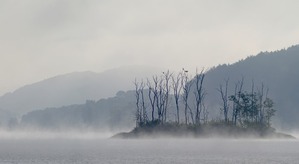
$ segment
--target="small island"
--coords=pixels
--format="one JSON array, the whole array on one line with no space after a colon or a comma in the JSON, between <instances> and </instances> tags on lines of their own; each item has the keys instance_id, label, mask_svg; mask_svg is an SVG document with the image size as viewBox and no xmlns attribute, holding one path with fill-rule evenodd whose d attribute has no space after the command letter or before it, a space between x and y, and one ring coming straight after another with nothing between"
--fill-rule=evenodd
<instances>
[{"instance_id":1,"label":"small island","mask_svg":"<svg viewBox=\"0 0 299 164\"><path fill-rule=\"evenodd\" d=\"M140 127L135 127L132 131L119 133L111 137L117 139L137 139L160 138L214 138L237 139L297 139L291 135L282 133L276 132L274 128L264 128L250 127L245 128L227 124L223 123L218 123L214 123L206 124L198 126L186 125L182 125L184 124L179 125L174 123L161 124L153 125L147 125Z\"/></svg>"},{"instance_id":2,"label":"small island","mask_svg":"<svg viewBox=\"0 0 299 164\"><path fill-rule=\"evenodd\" d=\"M196 74L193 79L188 75L188 71L184 69L176 75L168 71L159 76L153 76L151 80L147 79L146 83L143 81L139 82L135 81L136 111L135 115L136 121L136 126L132 131L115 134L112 138L130 139L137 138L230 138L244 138L267 139L295 139L292 135L277 132L271 125L271 119L275 114L276 110L273 108L274 104L273 100L268 97L269 90L265 88L263 83L260 88L256 87L252 80L250 92L244 89L244 78L234 84L234 90L233 94L229 95L229 79L224 80L224 84L220 84L217 90L219 92L221 103L219 111L220 111L222 118L213 119L209 119L209 113L211 109L207 108L204 103L206 92L203 87L205 74L203 69L199 74L196 70ZM169 116L171 112L174 118L170 119ZM183 114L183 118L179 117Z\"/></svg>"}]
</instances>

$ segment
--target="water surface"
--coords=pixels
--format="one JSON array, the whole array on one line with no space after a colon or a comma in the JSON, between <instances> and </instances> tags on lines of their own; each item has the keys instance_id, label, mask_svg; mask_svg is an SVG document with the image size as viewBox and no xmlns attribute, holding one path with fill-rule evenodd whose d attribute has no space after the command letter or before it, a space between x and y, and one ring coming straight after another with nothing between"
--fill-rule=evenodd
<instances>
[{"instance_id":1,"label":"water surface","mask_svg":"<svg viewBox=\"0 0 299 164\"><path fill-rule=\"evenodd\" d=\"M132 140L98 139L94 138L90 139L75 138L71 139L62 138L58 139L50 138L45 139L2 139L0 142L0 163L20 163L25 164L34 163L51 163L55 164L68 163L101 163L105 164L111 163L122 164L157 163L166 164L183 163L187 164L198 163L220 163L225 164L233 163L237 164L267 163L273 164L290 163L299 163L299 142L294 140L290 141L282 140L241 140L199 139L162 139L156 140L152 139L144 140Z\"/></svg>"}]
</instances>

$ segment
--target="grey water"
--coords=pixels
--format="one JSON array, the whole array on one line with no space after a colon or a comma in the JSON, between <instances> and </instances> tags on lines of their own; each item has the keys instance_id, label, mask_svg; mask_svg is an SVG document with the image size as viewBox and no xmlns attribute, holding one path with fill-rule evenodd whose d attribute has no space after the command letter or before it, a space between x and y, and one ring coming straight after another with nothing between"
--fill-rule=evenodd
<instances>
[{"instance_id":1,"label":"grey water","mask_svg":"<svg viewBox=\"0 0 299 164\"><path fill-rule=\"evenodd\" d=\"M158 163L165 164L177 164L181 163L190 164L219 164L252 164L267 163L271 164L292 163L299 163L299 142L296 140L243 140L199 139L158 139L136 140L126 140L87 138L65 138L21 139L0 139L0 163L8 164L12 163L33 164L41 164L45 163L58 164L72 163L73 164L89 163L112 164L134 164L147 163L154 164Z\"/></svg>"}]
</instances>

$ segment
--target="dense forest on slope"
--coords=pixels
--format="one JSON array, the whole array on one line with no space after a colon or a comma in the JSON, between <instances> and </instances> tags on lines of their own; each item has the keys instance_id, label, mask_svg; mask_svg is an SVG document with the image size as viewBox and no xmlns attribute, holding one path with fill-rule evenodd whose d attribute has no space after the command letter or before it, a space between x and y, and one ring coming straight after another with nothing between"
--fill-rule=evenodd
<instances>
[{"instance_id":1,"label":"dense forest on slope","mask_svg":"<svg viewBox=\"0 0 299 164\"><path fill-rule=\"evenodd\" d=\"M74 129L89 130L110 130L114 131L127 129L134 126L134 109L135 105L134 92L132 91L125 92L120 90L115 97L104 99L98 101L94 101L88 100L85 104L75 105L66 106L58 108L48 108L43 110L39 110L33 111L28 113L23 116L21 122L21 126L28 128L34 128L48 130L70 130Z\"/></svg>"},{"instance_id":2,"label":"dense forest on slope","mask_svg":"<svg viewBox=\"0 0 299 164\"><path fill-rule=\"evenodd\" d=\"M220 103L218 91L214 88L218 88L221 83L223 84L226 79L229 79L229 93L232 94L234 89L234 85L244 76L245 81L249 81L243 86L248 89L252 86L251 80L255 82L255 87L261 87L262 83L263 83L265 87L269 88L269 97L271 97L275 103L274 106L277 111L275 119L275 126L285 128L296 128L299 122L298 118L299 114L299 90L298 86L299 82L299 45L293 46L287 49L283 49L279 51L271 52L262 52L256 56L251 56L234 64L228 65L221 65L211 69L207 73L205 84L205 87L208 93L206 99L210 108L217 108L217 105Z\"/></svg>"},{"instance_id":3,"label":"dense forest on slope","mask_svg":"<svg viewBox=\"0 0 299 164\"><path fill-rule=\"evenodd\" d=\"M220 84L224 84L225 80L229 79L228 94L232 95L234 91L234 85L243 78L245 79L244 88L249 91L252 86L252 80L254 83L254 87L258 89L263 85L269 89L269 96L274 102L274 107L277 111L274 120L274 127L291 128L298 128L299 104L299 90L297 86L299 83L299 46L294 46L287 49L273 52L262 52L256 56L251 56L245 59L230 65L220 65L211 69L206 72L206 77L204 83L204 87L206 94L205 99L205 103L210 115L221 118L220 106L221 108L221 99L218 90ZM85 127L100 128L107 127L114 128L118 127L125 128L129 128L134 126L135 102L134 92L119 92L117 96L109 99L105 99L94 102L87 102L86 104L69 106L58 108L52 108L31 112L22 117L22 125L26 124L28 126L32 125L44 128L54 128L72 127L70 128ZM174 111L168 113L171 118L175 118ZM174 108L173 102L168 108Z\"/></svg>"}]
</instances>

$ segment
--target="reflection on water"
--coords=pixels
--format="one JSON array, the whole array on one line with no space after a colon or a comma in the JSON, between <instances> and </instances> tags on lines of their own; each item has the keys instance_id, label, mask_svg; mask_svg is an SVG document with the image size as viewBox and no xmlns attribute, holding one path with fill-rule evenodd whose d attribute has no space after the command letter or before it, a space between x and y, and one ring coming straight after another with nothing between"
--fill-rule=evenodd
<instances>
[{"instance_id":1,"label":"reflection on water","mask_svg":"<svg viewBox=\"0 0 299 164\"><path fill-rule=\"evenodd\" d=\"M64 138L56 139L52 138L36 139L4 139L0 140L0 163L89 163L117 163L121 164L126 163L130 164L139 163L166 163L164 164L183 163L246 163L297 163L299 160L299 142L295 140L290 141L282 140L226 140L214 139L210 140L206 139L202 140L191 139L187 140L183 139L139 140L121 140L86 138L76 138L68 139Z\"/></svg>"}]
</instances>

